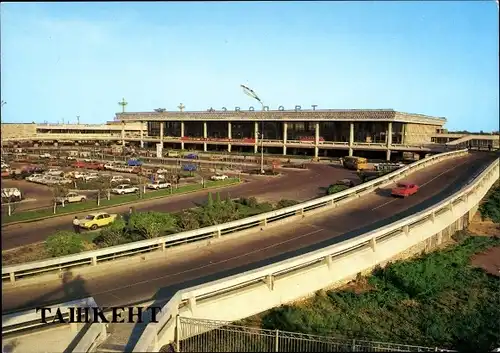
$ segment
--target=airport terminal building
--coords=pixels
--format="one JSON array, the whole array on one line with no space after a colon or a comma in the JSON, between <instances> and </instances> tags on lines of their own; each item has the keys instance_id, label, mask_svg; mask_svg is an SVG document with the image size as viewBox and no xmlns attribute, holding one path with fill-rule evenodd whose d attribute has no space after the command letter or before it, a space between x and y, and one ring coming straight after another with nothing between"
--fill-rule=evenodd
<instances>
[{"instance_id":1,"label":"airport terminal building","mask_svg":"<svg viewBox=\"0 0 500 353\"><path fill-rule=\"evenodd\" d=\"M212 109L204 112L191 112L187 111L137 112L117 113L115 119L124 123L135 122L146 122L147 130L142 134L141 145L148 147L158 144L164 148L209 151L257 152L262 144L266 153L288 155L299 154L313 157L340 155L362 155L366 151L378 152L390 160L391 152L414 151L423 152L432 150L432 136L442 129L447 119L416 114L403 113L388 109L380 110L288 110L244 111L240 110L230 111L226 110L216 111Z\"/></svg>"}]
</instances>

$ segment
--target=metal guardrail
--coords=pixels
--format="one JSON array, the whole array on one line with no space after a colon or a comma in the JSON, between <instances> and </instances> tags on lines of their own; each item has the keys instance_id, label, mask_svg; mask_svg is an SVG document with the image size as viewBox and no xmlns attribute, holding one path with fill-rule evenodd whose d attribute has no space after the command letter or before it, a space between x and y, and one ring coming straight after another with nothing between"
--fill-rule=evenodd
<instances>
[{"instance_id":1,"label":"metal guardrail","mask_svg":"<svg viewBox=\"0 0 500 353\"><path fill-rule=\"evenodd\" d=\"M370 247L375 251L377 244L385 242L388 238L403 235L407 236L414 230L419 230L429 224L439 224L441 229L448 227L450 223L444 223L439 219L443 218L445 222L449 222L448 214L461 203L467 204L469 197L475 197L475 203L479 202L489 188L499 177L499 159L496 159L470 183L460 191L436 204L418 213L388 225L346 241L325 248L292 258L257 269L193 287L178 291L163 308L157 323L153 323L148 325L134 348L133 352L152 351L158 351L162 336L169 332L169 337L174 338L173 332L180 308L186 305L191 307L196 306L197 299L205 299L229 292L242 289L256 283L263 281L271 288L275 278L282 276L293 271L309 268L318 264L331 264L334 259ZM476 195L476 189L480 189L481 195ZM457 218L453 218L453 224Z\"/></svg>"},{"instance_id":2,"label":"metal guardrail","mask_svg":"<svg viewBox=\"0 0 500 353\"><path fill-rule=\"evenodd\" d=\"M13 333L42 326L47 325L41 321L42 316L41 313L32 309L22 312L4 315L2 317L2 335ZM63 318L67 319L69 316L69 309L77 307L97 307L97 305L92 297L82 299L58 304L47 307L53 310L46 317L48 322L57 317L56 316L56 310L58 310L63 314Z\"/></svg>"},{"instance_id":3,"label":"metal guardrail","mask_svg":"<svg viewBox=\"0 0 500 353\"><path fill-rule=\"evenodd\" d=\"M291 217L297 216L302 217L305 213L322 208L333 207L371 192L376 188L389 184L411 172L445 159L467 154L467 150L459 150L432 156L416 162L378 178L360 185L332 195L322 197L292 206L227 223L141 241L81 253L77 254L11 266L2 267L2 282L14 282L18 279L54 272L58 272L76 267L87 266L95 266L101 263L139 254L160 250L164 251L168 248L210 238L218 238L224 235L256 227L261 227Z\"/></svg>"}]
</instances>

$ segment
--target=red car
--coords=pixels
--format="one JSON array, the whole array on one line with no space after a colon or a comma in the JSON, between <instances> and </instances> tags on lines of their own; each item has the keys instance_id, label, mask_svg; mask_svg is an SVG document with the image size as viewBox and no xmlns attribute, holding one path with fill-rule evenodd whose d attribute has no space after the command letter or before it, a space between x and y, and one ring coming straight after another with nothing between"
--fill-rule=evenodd
<instances>
[{"instance_id":1,"label":"red car","mask_svg":"<svg viewBox=\"0 0 500 353\"><path fill-rule=\"evenodd\" d=\"M418 185L415 184L402 182L403 183L398 183L396 187L391 192L392 196L401 197L407 197L412 195L416 193L419 189Z\"/></svg>"}]
</instances>

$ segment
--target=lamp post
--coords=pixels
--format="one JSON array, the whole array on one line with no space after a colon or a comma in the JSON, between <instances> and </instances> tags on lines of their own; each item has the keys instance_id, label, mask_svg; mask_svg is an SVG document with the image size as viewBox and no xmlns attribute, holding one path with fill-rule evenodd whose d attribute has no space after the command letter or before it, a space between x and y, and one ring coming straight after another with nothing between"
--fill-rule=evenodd
<instances>
[{"instance_id":1,"label":"lamp post","mask_svg":"<svg viewBox=\"0 0 500 353\"><path fill-rule=\"evenodd\" d=\"M260 137L261 147L261 174L265 174L264 167L264 151L263 146L264 148L263 141L264 143L263 119L261 122L260 134L257 135ZM245 94L256 100L261 104L262 110L263 112L264 110L264 105L260 98L258 96L253 90L248 87L244 85L241 85Z\"/></svg>"}]
</instances>

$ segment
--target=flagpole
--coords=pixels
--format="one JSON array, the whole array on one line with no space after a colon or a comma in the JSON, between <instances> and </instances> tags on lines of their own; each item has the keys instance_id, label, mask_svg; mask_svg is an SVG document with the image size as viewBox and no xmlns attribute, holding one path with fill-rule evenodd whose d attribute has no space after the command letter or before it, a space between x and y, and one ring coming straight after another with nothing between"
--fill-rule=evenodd
<instances>
[{"instance_id":1,"label":"flagpole","mask_svg":"<svg viewBox=\"0 0 500 353\"><path fill-rule=\"evenodd\" d=\"M264 134L263 125L264 121L262 119L261 121L261 125L260 134L261 144L261 174L265 174L264 167ZM261 105L262 111L264 111L264 104L254 91L248 87L244 85L241 85L244 91L244 93L258 101ZM258 138L258 136L255 137Z\"/></svg>"}]
</instances>

